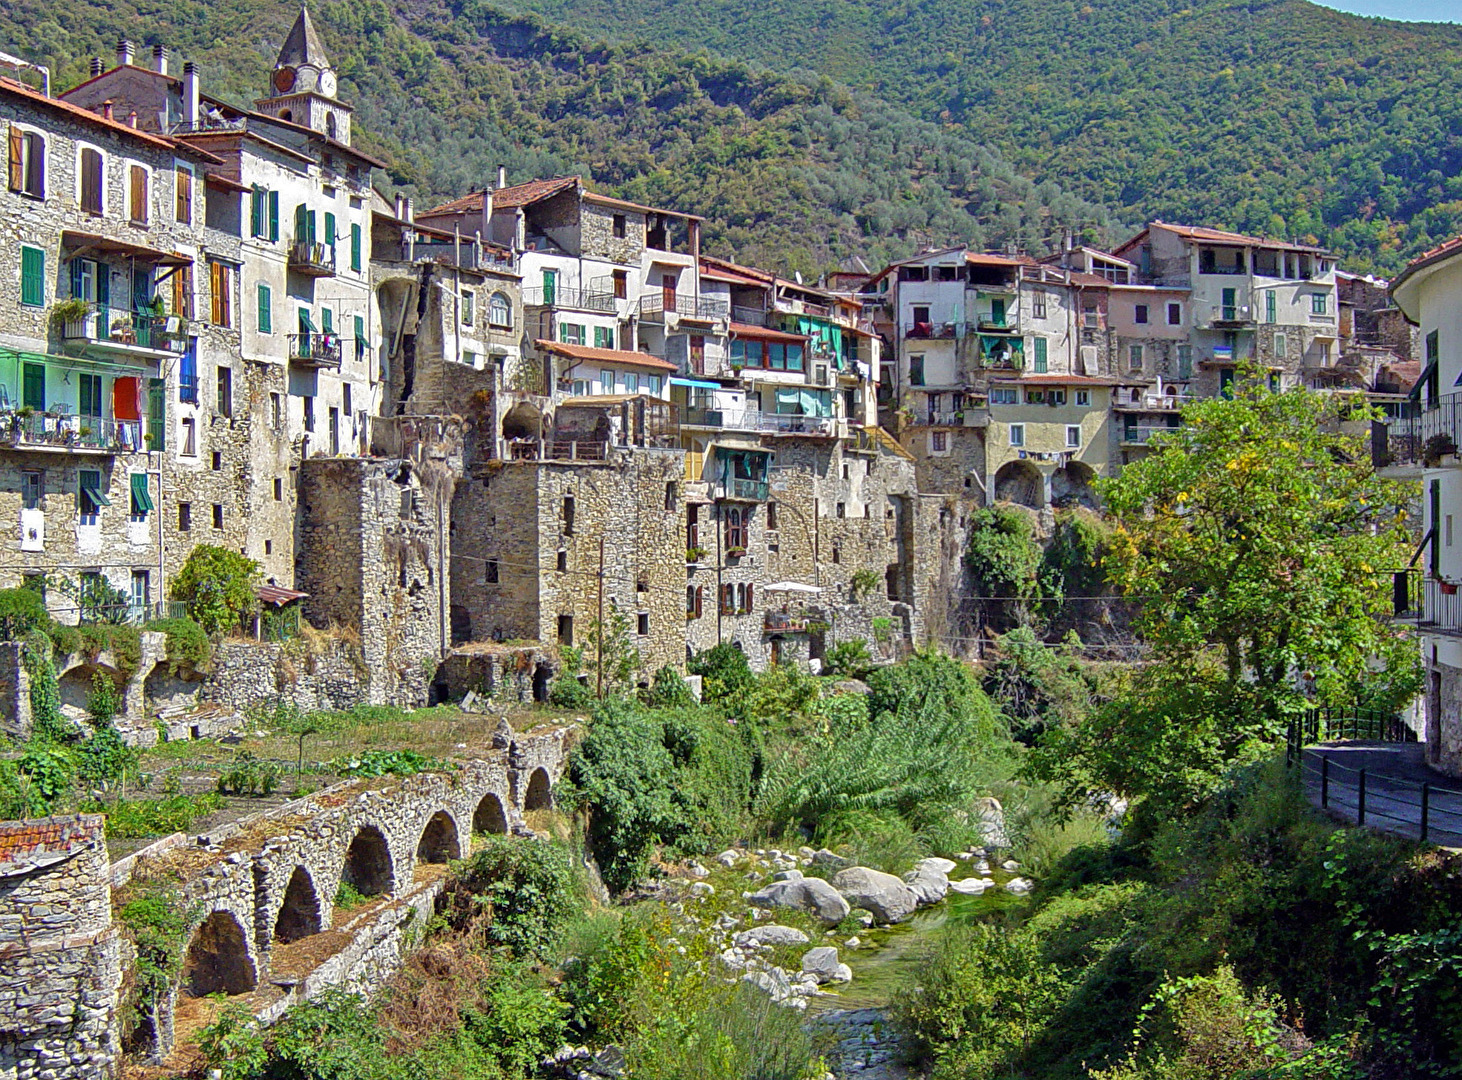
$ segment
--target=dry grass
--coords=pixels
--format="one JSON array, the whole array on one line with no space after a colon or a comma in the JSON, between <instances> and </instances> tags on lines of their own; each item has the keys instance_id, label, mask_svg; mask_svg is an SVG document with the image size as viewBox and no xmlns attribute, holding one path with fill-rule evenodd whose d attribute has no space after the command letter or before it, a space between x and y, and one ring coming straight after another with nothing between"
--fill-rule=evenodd
<instances>
[{"instance_id":1,"label":"dry grass","mask_svg":"<svg viewBox=\"0 0 1462 1080\"><path fill-rule=\"evenodd\" d=\"M400 970L388 981L379 1018L389 1032L387 1053L406 1052L426 1044L435 1035L453 1032L460 1027L462 1010L482 1007L485 987L493 974L493 969L485 956L474 949L468 941L459 939L428 946L410 955Z\"/></svg>"}]
</instances>

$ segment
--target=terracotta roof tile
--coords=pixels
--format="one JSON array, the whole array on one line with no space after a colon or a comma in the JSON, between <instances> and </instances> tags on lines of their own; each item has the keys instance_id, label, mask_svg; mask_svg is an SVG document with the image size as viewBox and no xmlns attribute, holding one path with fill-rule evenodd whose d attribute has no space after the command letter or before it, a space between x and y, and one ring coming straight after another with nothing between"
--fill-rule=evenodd
<instances>
[{"instance_id":1,"label":"terracotta roof tile","mask_svg":"<svg viewBox=\"0 0 1462 1080\"><path fill-rule=\"evenodd\" d=\"M545 340L538 340L533 344L541 350L554 353L579 361L597 361L674 372L679 370L677 365L645 353L623 350L618 350L562 343Z\"/></svg>"},{"instance_id":2,"label":"terracotta roof tile","mask_svg":"<svg viewBox=\"0 0 1462 1080\"><path fill-rule=\"evenodd\" d=\"M541 200L580 183L580 176L571 176L544 180L536 180L492 191L494 210L526 206ZM424 212L417 214L422 217L481 211L483 202L483 192L477 191Z\"/></svg>"}]
</instances>

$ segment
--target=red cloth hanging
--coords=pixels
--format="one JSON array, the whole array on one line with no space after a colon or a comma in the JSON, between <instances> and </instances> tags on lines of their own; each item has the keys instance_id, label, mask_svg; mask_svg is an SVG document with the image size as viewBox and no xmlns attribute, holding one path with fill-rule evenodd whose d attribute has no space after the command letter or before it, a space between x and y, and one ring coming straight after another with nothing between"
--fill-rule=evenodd
<instances>
[{"instance_id":1,"label":"red cloth hanging","mask_svg":"<svg viewBox=\"0 0 1462 1080\"><path fill-rule=\"evenodd\" d=\"M134 376L124 376L115 378L113 385L113 417L118 420L138 421L141 417L140 410L140 379Z\"/></svg>"}]
</instances>

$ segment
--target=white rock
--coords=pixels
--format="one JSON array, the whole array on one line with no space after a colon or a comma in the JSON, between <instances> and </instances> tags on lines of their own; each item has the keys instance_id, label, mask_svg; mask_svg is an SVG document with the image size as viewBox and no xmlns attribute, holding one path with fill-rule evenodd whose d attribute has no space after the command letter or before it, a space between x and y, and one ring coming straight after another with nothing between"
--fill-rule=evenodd
<instances>
[{"instance_id":1,"label":"white rock","mask_svg":"<svg viewBox=\"0 0 1462 1080\"><path fill-rule=\"evenodd\" d=\"M835 971L828 981L839 983L851 982L853 975L851 967L845 963L840 963Z\"/></svg>"},{"instance_id":2,"label":"white rock","mask_svg":"<svg viewBox=\"0 0 1462 1080\"><path fill-rule=\"evenodd\" d=\"M813 864L832 867L840 869L850 865L850 860L840 856L828 849L824 848L813 853L811 859Z\"/></svg>"},{"instance_id":3,"label":"white rock","mask_svg":"<svg viewBox=\"0 0 1462 1080\"><path fill-rule=\"evenodd\" d=\"M849 914L849 905L834 887L818 878L804 878L797 872L797 877L774 881L749 897L750 903L759 908L788 907L812 913L826 925L835 925Z\"/></svg>"},{"instance_id":4,"label":"white rock","mask_svg":"<svg viewBox=\"0 0 1462 1080\"><path fill-rule=\"evenodd\" d=\"M801 958L801 970L815 978L818 983L829 981L837 974L837 969L841 966L837 948L833 946L820 946L807 951Z\"/></svg>"},{"instance_id":5,"label":"white rock","mask_svg":"<svg viewBox=\"0 0 1462 1080\"><path fill-rule=\"evenodd\" d=\"M1002 870L1013 873L1019 869L1018 863L1013 860L1006 860L1001 865Z\"/></svg>"},{"instance_id":6,"label":"white rock","mask_svg":"<svg viewBox=\"0 0 1462 1080\"><path fill-rule=\"evenodd\" d=\"M690 891L692 895L703 896L715 895L715 888L711 883L707 882L697 881L691 885Z\"/></svg>"},{"instance_id":7,"label":"white rock","mask_svg":"<svg viewBox=\"0 0 1462 1080\"><path fill-rule=\"evenodd\" d=\"M947 874L954 870L957 864L951 860L939 857L931 857L922 859L915 863L915 869L928 868Z\"/></svg>"},{"instance_id":8,"label":"white rock","mask_svg":"<svg viewBox=\"0 0 1462 1080\"><path fill-rule=\"evenodd\" d=\"M1004 885L1006 890L1015 895L1023 895L1029 893L1032 887L1032 883L1026 879L1017 877L1012 879Z\"/></svg>"},{"instance_id":9,"label":"white rock","mask_svg":"<svg viewBox=\"0 0 1462 1080\"><path fill-rule=\"evenodd\" d=\"M845 943L846 946L850 948L858 948L861 944L861 939L856 935L849 938Z\"/></svg>"},{"instance_id":10,"label":"white rock","mask_svg":"<svg viewBox=\"0 0 1462 1080\"><path fill-rule=\"evenodd\" d=\"M908 885L895 876L864 867L849 867L838 872L832 880L832 885L851 907L868 910L880 921L892 923L907 917L918 907L918 897Z\"/></svg>"},{"instance_id":11,"label":"white rock","mask_svg":"<svg viewBox=\"0 0 1462 1080\"><path fill-rule=\"evenodd\" d=\"M943 900L949 889L949 882L946 872L933 866L924 864L935 860L924 860L903 876L903 880L913 892L920 906L928 906ZM946 860L936 860L942 863Z\"/></svg>"},{"instance_id":12,"label":"white rock","mask_svg":"<svg viewBox=\"0 0 1462 1080\"><path fill-rule=\"evenodd\" d=\"M965 895L981 895L992 882L979 878L968 878L950 883L950 891Z\"/></svg>"},{"instance_id":13,"label":"white rock","mask_svg":"<svg viewBox=\"0 0 1462 1080\"><path fill-rule=\"evenodd\" d=\"M698 862L692 862L687 869L688 876L698 879L702 879L709 876L710 871Z\"/></svg>"},{"instance_id":14,"label":"white rock","mask_svg":"<svg viewBox=\"0 0 1462 1080\"><path fill-rule=\"evenodd\" d=\"M739 947L807 944L809 940L808 936L798 929L777 924L772 924L739 931L732 940Z\"/></svg>"},{"instance_id":15,"label":"white rock","mask_svg":"<svg viewBox=\"0 0 1462 1080\"><path fill-rule=\"evenodd\" d=\"M732 849L729 849L716 856L716 861L728 869L732 867L741 856L739 853Z\"/></svg>"},{"instance_id":16,"label":"white rock","mask_svg":"<svg viewBox=\"0 0 1462 1080\"><path fill-rule=\"evenodd\" d=\"M807 846L803 846L798 849L798 855L804 858L811 859L816 853L814 850Z\"/></svg>"},{"instance_id":17,"label":"white rock","mask_svg":"<svg viewBox=\"0 0 1462 1080\"><path fill-rule=\"evenodd\" d=\"M788 868L778 871L772 875L773 882L792 881L798 881L803 880L804 875L800 870Z\"/></svg>"},{"instance_id":18,"label":"white rock","mask_svg":"<svg viewBox=\"0 0 1462 1080\"><path fill-rule=\"evenodd\" d=\"M984 858L980 858L976 863L975 867L976 871L984 874L990 872L990 864Z\"/></svg>"}]
</instances>

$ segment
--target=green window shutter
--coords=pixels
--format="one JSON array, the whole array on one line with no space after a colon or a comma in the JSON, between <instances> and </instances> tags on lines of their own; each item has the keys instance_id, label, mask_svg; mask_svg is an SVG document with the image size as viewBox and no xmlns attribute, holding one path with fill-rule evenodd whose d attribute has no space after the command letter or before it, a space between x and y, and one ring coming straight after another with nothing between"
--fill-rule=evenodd
<instances>
[{"instance_id":1,"label":"green window shutter","mask_svg":"<svg viewBox=\"0 0 1462 1080\"><path fill-rule=\"evenodd\" d=\"M263 236L265 229L265 197L263 189L259 185L254 185L251 191L250 209L251 213L250 236L257 238Z\"/></svg>"},{"instance_id":2,"label":"green window shutter","mask_svg":"<svg viewBox=\"0 0 1462 1080\"><path fill-rule=\"evenodd\" d=\"M329 334L333 333L333 313L332 309L326 308L321 308L321 332L325 334Z\"/></svg>"},{"instance_id":3,"label":"green window shutter","mask_svg":"<svg viewBox=\"0 0 1462 1080\"><path fill-rule=\"evenodd\" d=\"M366 347L364 320L363 316L356 315L352 317L353 325L355 351L357 360L361 360L365 357Z\"/></svg>"},{"instance_id":4,"label":"green window shutter","mask_svg":"<svg viewBox=\"0 0 1462 1080\"><path fill-rule=\"evenodd\" d=\"M26 246L21 247L21 303L30 306L43 306L45 302L45 255L42 249Z\"/></svg>"},{"instance_id":5,"label":"green window shutter","mask_svg":"<svg viewBox=\"0 0 1462 1080\"><path fill-rule=\"evenodd\" d=\"M362 265L362 229L358 223L352 223L351 228L351 243L350 266L352 271L360 272Z\"/></svg>"},{"instance_id":6,"label":"green window shutter","mask_svg":"<svg viewBox=\"0 0 1462 1080\"><path fill-rule=\"evenodd\" d=\"M149 380L148 434L152 436L150 449L154 451L162 451L166 449L166 387L165 380L161 378L154 378Z\"/></svg>"},{"instance_id":7,"label":"green window shutter","mask_svg":"<svg viewBox=\"0 0 1462 1080\"><path fill-rule=\"evenodd\" d=\"M1037 337L1033 339L1034 349L1034 373L1041 374L1047 373L1048 365L1047 340L1043 337Z\"/></svg>"},{"instance_id":8,"label":"green window shutter","mask_svg":"<svg viewBox=\"0 0 1462 1080\"><path fill-rule=\"evenodd\" d=\"M44 364L26 362L23 366L22 381L22 405L44 413L46 406L46 369Z\"/></svg>"},{"instance_id":9,"label":"green window shutter","mask_svg":"<svg viewBox=\"0 0 1462 1080\"><path fill-rule=\"evenodd\" d=\"M336 219L333 212L326 212L324 216L324 243L333 246L336 240Z\"/></svg>"},{"instance_id":10,"label":"green window shutter","mask_svg":"<svg viewBox=\"0 0 1462 1080\"><path fill-rule=\"evenodd\" d=\"M294 237L295 242L303 242L307 240L307 208L303 203L296 206L295 216Z\"/></svg>"},{"instance_id":11,"label":"green window shutter","mask_svg":"<svg viewBox=\"0 0 1462 1080\"><path fill-rule=\"evenodd\" d=\"M1271 289L1266 294L1266 321L1271 324L1277 322L1277 300L1275 292Z\"/></svg>"},{"instance_id":12,"label":"green window shutter","mask_svg":"<svg viewBox=\"0 0 1462 1080\"><path fill-rule=\"evenodd\" d=\"M257 328L259 333L272 333L272 299L271 290L268 285L260 283L257 287Z\"/></svg>"},{"instance_id":13,"label":"green window shutter","mask_svg":"<svg viewBox=\"0 0 1462 1080\"><path fill-rule=\"evenodd\" d=\"M316 242L317 238L317 218L316 214L312 209L306 212L305 220L306 230L306 239L312 244Z\"/></svg>"},{"instance_id":14,"label":"green window shutter","mask_svg":"<svg viewBox=\"0 0 1462 1080\"><path fill-rule=\"evenodd\" d=\"M268 197L269 239L274 242L279 241L279 192L271 190L267 193Z\"/></svg>"},{"instance_id":15,"label":"green window shutter","mask_svg":"<svg viewBox=\"0 0 1462 1080\"><path fill-rule=\"evenodd\" d=\"M155 508L149 492L149 476L145 473L134 473L130 475L131 489L131 514L135 516L142 516L150 512Z\"/></svg>"}]
</instances>

